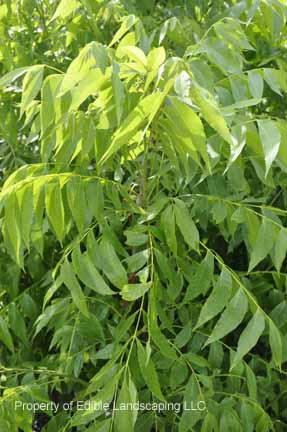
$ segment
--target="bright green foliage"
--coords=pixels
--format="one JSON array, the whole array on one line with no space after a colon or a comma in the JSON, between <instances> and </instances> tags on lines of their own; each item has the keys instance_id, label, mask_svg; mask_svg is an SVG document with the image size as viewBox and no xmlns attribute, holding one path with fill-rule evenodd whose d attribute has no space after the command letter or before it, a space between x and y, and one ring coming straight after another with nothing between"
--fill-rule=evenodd
<instances>
[{"instance_id":1,"label":"bright green foliage","mask_svg":"<svg viewBox=\"0 0 287 432\"><path fill-rule=\"evenodd\" d=\"M0 431L31 431L34 414L26 409L15 410L14 402L61 401L59 411L47 410L46 432L171 431L187 432L268 431L285 432L287 425L286 367L287 361L287 258L287 128L286 124L287 88L287 5L285 0L198 1L152 0L3 0L0 5L0 158L1 180L0 203L1 220L0 281ZM129 408L135 404L174 403L173 408L149 410ZM76 410L76 401L89 401L107 408ZM62 410L63 402L74 402L72 410Z\"/></svg>"}]
</instances>

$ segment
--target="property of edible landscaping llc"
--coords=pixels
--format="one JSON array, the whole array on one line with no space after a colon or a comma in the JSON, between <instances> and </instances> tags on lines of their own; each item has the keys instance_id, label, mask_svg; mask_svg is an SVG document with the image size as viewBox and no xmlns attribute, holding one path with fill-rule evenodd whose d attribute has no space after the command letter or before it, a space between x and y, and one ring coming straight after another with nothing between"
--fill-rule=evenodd
<instances>
[{"instance_id":1,"label":"property of edible landscaping llc","mask_svg":"<svg viewBox=\"0 0 287 432\"><path fill-rule=\"evenodd\" d=\"M145 403L141 402L113 404L101 401L75 401L67 402L62 404L53 402L30 403L17 400L14 406L15 410L24 410L36 412L40 411L57 413L59 410L70 411L68 410L83 411L104 411L108 412L115 411L155 411L159 412L168 411L173 411L177 413L184 411L204 411L207 409L205 401L201 400L195 402L191 401L184 401L183 403L161 402L158 403L154 402L149 402Z\"/></svg>"}]
</instances>

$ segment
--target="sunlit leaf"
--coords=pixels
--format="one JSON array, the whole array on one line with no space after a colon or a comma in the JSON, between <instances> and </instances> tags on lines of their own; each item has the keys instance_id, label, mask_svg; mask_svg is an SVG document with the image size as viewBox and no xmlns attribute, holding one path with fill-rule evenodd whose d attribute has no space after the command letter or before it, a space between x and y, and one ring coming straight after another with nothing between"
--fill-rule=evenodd
<instances>
[{"instance_id":1,"label":"sunlit leaf","mask_svg":"<svg viewBox=\"0 0 287 432\"><path fill-rule=\"evenodd\" d=\"M248 305L248 301L246 296L242 289L238 289L237 293L234 296L229 303L216 324L213 330L206 343L206 345L218 340L222 338L229 333L238 327L238 326L242 321L247 311Z\"/></svg>"}]
</instances>

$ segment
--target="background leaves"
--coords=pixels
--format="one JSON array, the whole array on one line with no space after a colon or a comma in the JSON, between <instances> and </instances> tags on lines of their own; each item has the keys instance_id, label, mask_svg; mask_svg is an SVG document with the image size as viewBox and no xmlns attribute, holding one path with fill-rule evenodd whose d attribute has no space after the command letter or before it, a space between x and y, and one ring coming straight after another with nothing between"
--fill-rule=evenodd
<instances>
[{"instance_id":1,"label":"background leaves","mask_svg":"<svg viewBox=\"0 0 287 432\"><path fill-rule=\"evenodd\" d=\"M285 378L287 321L286 308L286 167L286 5L284 1L142 1L3 1L0 7L0 140L1 215L0 288L1 429L30 431L42 418L47 432L68 430L137 431L169 430L190 431L244 430L284 432L287 423ZM16 399L25 402L60 401L60 412L35 413L13 409ZM177 410L116 410L123 403L175 403L181 407ZM107 402L106 410L63 411L61 404L81 400ZM193 411L184 410L184 403L193 403Z\"/></svg>"}]
</instances>

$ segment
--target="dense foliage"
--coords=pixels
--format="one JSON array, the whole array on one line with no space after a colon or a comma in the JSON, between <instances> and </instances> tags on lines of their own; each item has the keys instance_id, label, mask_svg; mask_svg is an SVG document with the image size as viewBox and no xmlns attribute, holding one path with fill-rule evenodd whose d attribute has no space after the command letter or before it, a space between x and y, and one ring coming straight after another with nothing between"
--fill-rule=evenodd
<instances>
[{"instance_id":1,"label":"dense foliage","mask_svg":"<svg viewBox=\"0 0 287 432\"><path fill-rule=\"evenodd\" d=\"M117 431L243 432L286 431L287 423L287 342L287 275L287 127L285 122L287 102L287 6L285 0L180 0L121 0L1 0L0 5L0 130L1 208L0 291L0 431L31 431L41 419L45 431ZM175 409L119 409L121 403L172 404ZM34 412L23 403L49 403L58 401L60 408ZM109 404L103 409L77 409L76 401ZM72 410L63 407L71 401Z\"/></svg>"}]
</instances>

